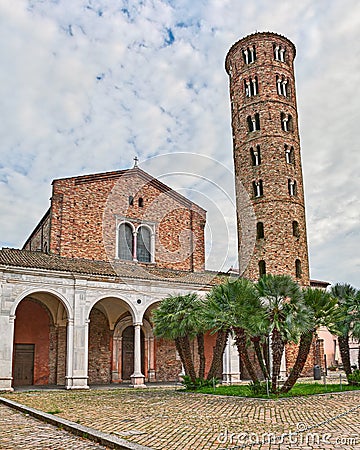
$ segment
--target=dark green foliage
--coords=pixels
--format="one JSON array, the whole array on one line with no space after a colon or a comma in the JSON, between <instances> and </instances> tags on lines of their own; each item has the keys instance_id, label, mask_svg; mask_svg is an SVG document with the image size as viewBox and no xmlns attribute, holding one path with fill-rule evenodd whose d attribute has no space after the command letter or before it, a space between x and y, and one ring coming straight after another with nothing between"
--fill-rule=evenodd
<instances>
[{"instance_id":1,"label":"dark green foliage","mask_svg":"<svg viewBox=\"0 0 360 450\"><path fill-rule=\"evenodd\" d=\"M203 300L198 297L195 293L183 295L171 296L164 299L157 310L153 312L154 331L154 335L168 339L174 340L178 352L186 374L195 382L196 378L193 355L191 351L191 346L190 341L198 335L198 341L202 341L199 335L205 331L205 326L203 318L204 305ZM201 363L201 368L205 366L204 351L204 347L200 345L199 350L203 353L199 355Z\"/></svg>"},{"instance_id":2,"label":"dark green foliage","mask_svg":"<svg viewBox=\"0 0 360 450\"><path fill-rule=\"evenodd\" d=\"M331 294L320 289L314 289L309 287L303 290L303 300L310 313L309 320L309 329L304 331L301 336L297 357L295 364L288 378L282 387L280 392L288 392L293 386L299 377L307 359L316 330L321 326L326 326L330 331L334 332L336 328L336 323L343 319L343 315L341 310L338 306L337 301Z\"/></svg>"},{"instance_id":3,"label":"dark green foliage","mask_svg":"<svg viewBox=\"0 0 360 450\"><path fill-rule=\"evenodd\" d=\"M360 341L360 293L352 286L346 283L338 283L332 287L331 292L333 296L337 299L338 305L343 314L343 318L336 323L336 333L338 336L338 340L342 363L348 380L352 372L350 361L350 357L349 340L351 336ZM359 353L359 365L360 363L360 351Z\"/></svg>"},{"instance_id":4,"label":"dark green foliage","mask_svg":"<svg viewBox=\"0 0 360 450\"><path fill-rule=\"evenodd\" d=\"M360 385L360 371L359 369L355 369L352 374L348 375L349 384L351 382L352 385Z\"/></svg>"},{"instance_id":5,"label":"dark green foliage","mask_svg":"<svg viewBox=\"0 0 360 450\"><path fill-rule=\"evenodd\" d=\"M194 382L188 375L187 377L186 375L182 377L183 379L182 383L184 386L186 390L191 391L198 390L198 389L211 387L212 388L216 387L219 381L217 378L206 379L202 378L197 378Z\"/></svg>"},{"instance_id":6,"label":"dark green foliage","mask_svg":"<svg viewBox=\"0 0 360 450\"><path fill-rule=\"evenodd\" d=\"M260 297L264 300L264 307L267 327L267 334L271 336L272 372L272 378L271 389L274 394L277 390L277 383L280 370L282 356L285 346L289 342L297 342L303 332L309 329L311 325L310 317L310 313L303 300L303 294L298 284L288 275L276 275L266 274L258 282L256 286Z\"/></svg>"},{"instance_id":7,"label":"dark green foliage","mask_svg":"<svg viewBox=\"0 0 360 450\"><path fill-rule=\"evenodd\" d=\"M266 382L262 382L258 381L256 382L252 382L247 386L250 394L249 396L257 396L261 395L261 396L269 394L268 393L268 389L269 389Z\"/></svg>"}]
</instances>

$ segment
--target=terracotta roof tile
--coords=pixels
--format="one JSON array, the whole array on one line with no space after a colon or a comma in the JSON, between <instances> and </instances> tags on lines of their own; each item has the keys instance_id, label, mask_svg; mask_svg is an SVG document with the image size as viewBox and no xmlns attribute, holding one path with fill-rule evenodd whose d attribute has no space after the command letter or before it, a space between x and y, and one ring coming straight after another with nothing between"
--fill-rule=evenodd
<instances>
[{"instance_id":1,"label":"terracotta roof tile","mask_svg":"<svg viewBox=\"0 0 360 450\"><path fill-rule=\"evenodd\" d=\"M33 251L7 248L0 249L0 266L6 266L48 270L53 271L59 271L89 275L131 279L138 279L199 285L213 285L218 284L226 280L229 275L212 271L196 272L190 272L159 268L154 265L143 265L132 263L118 262L112 263L104 261L98 261L76 258L67 258Z\"/></svg>"}]
</instances>

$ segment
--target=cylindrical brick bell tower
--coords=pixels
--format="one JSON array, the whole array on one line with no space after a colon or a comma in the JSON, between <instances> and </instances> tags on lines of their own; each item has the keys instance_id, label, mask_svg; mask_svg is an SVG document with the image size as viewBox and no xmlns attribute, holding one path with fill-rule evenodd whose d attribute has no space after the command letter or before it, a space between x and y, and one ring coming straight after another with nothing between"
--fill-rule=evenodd
<instances>
[{"instance_id":1,"label":"cylindrical brick bell tower","mask_svg":"<svg viewBox=\"0 0 360 450\"><path fill-rule=\"evenodd\" d=\"M237 203L239 247L239 265L241 275L256 281L264 273L279 274L289 274L302 285L309 285L309 270L303 185L293 62L295 57L296 49L292 42L280 35L268 32L251 34L237 42L230 48L226 58L226 69L230 79L230 97L231 101L233 142ZM248 198L244 202L244 192Z\"/></svg>"}]
</instances>

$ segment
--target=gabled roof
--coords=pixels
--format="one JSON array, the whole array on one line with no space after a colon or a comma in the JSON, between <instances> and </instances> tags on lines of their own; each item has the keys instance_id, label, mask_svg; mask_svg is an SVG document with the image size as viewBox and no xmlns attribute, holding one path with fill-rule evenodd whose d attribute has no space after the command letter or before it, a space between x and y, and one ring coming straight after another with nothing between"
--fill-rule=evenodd
<instances>
[{"instance_id":1,"label":"gabled roof","mask_svg":"<svg viewBox=\"0 0 360 450\"><path fill-rule=\"evenodd\" d=\"M53 180L52 184L53 184L59 181L74 180L74 184L78 185L86 183L98 182L103 180L116 179L123 177L130 177L135 175L143 179L146 183L150 184L162 192L166 193L188 208L194 205L205 213L207 211L188 199L143 170L136 166L136 167L129 169L99 173L95 174L84 175L62 178Z\"/></svg>"},{"instance_id":2,"label":"gabled roof","mask_svg":"<svg viewBox=\"0 0 360 450\"><path fill-rule=\"evenodd\" d=\"M46 254L41 252L8 248L4 248L0 250L0 270L6 268L13 267L46 270L50 271L63 272L93 276L111 277L120 280L123 278L130 279L161 281L173 283L179 283L192 284L198 286L210 286L218 284L224 281L228 278L227 274L212 271L196 272L183 271L159 268L149 265L142 265L134 263L118 262L111 264L110 262L76 258L69 258Z\"/></svg>"}]
</instances>

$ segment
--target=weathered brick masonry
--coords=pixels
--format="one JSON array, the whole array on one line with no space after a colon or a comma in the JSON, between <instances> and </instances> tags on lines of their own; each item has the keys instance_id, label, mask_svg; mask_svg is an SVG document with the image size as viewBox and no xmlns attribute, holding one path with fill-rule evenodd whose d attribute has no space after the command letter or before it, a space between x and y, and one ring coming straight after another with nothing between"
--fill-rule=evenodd
<instances>
[{"instance_id":1,"label":"weathered brick masonry","mask_svg":"<svg viewBox=\"0 0 360 450\"><path fill-rule=\"evenodd\" d=\"M116 259L117 227L121 220L130 220L135 226L145 223L155 224L155 264L159 267L189 271L203 271L205 258L204 243L204 231L206 212L199 207L138 168L128 170L54 180L50 209L24 245L25 249L45 249L41 242L49 242L48 248L51 253L73 258L82 258L106 261ZM133 199L133 205L128 204L130 195ZM139 206L140 198L143 203Z\"/></svg>"},{"instance_id":2,"label":"weathered brick masonry","mask_svg":"<svg viewBox=\"0 0 360 450\"><path fill-rule=\"evenodd\" d=\"M295 47L289 40L282 36L272 33L256 33L236 42L229 51L226 60L226 69L230 78L230 87L235 173L236 178L240 269L246 277L255 280L259 277L259 261L265 261L266 272L274 274L290 274L303 285L309 285L309 272L303 185L293 62L295 55ZM252 238L256 239L249 265L244 260L244 248ZM257 222L262 222L264 231L263 237L256 236L256 226ZM262 190L257 197L254 191L254 183L262 180ZM252 208L255 214L254 221L242 220ZM257 113L259 122L252 131L248 118L254 119ZM289 193L289 181L296 181L294 196ZM261 153L256 164L251 152L255 150ZM241 190L244 187L250 201L245 202ZM290 114L291 120L286 123L287 131L283 130L283 118L288 119ZM300 262L300 273L296 274L296 259ZM281 83L279 87L278 80L286 82L285 92ZM293 150L287 160L286 149ZM293 231L293 222L297 222L297 231ZM251 90L244 85L251 80ZM279 61L275 56L280 58L279 49L284 51ZM248 51L248 59L244 56L244 51Z\"/></svg>"}]
</instances>

